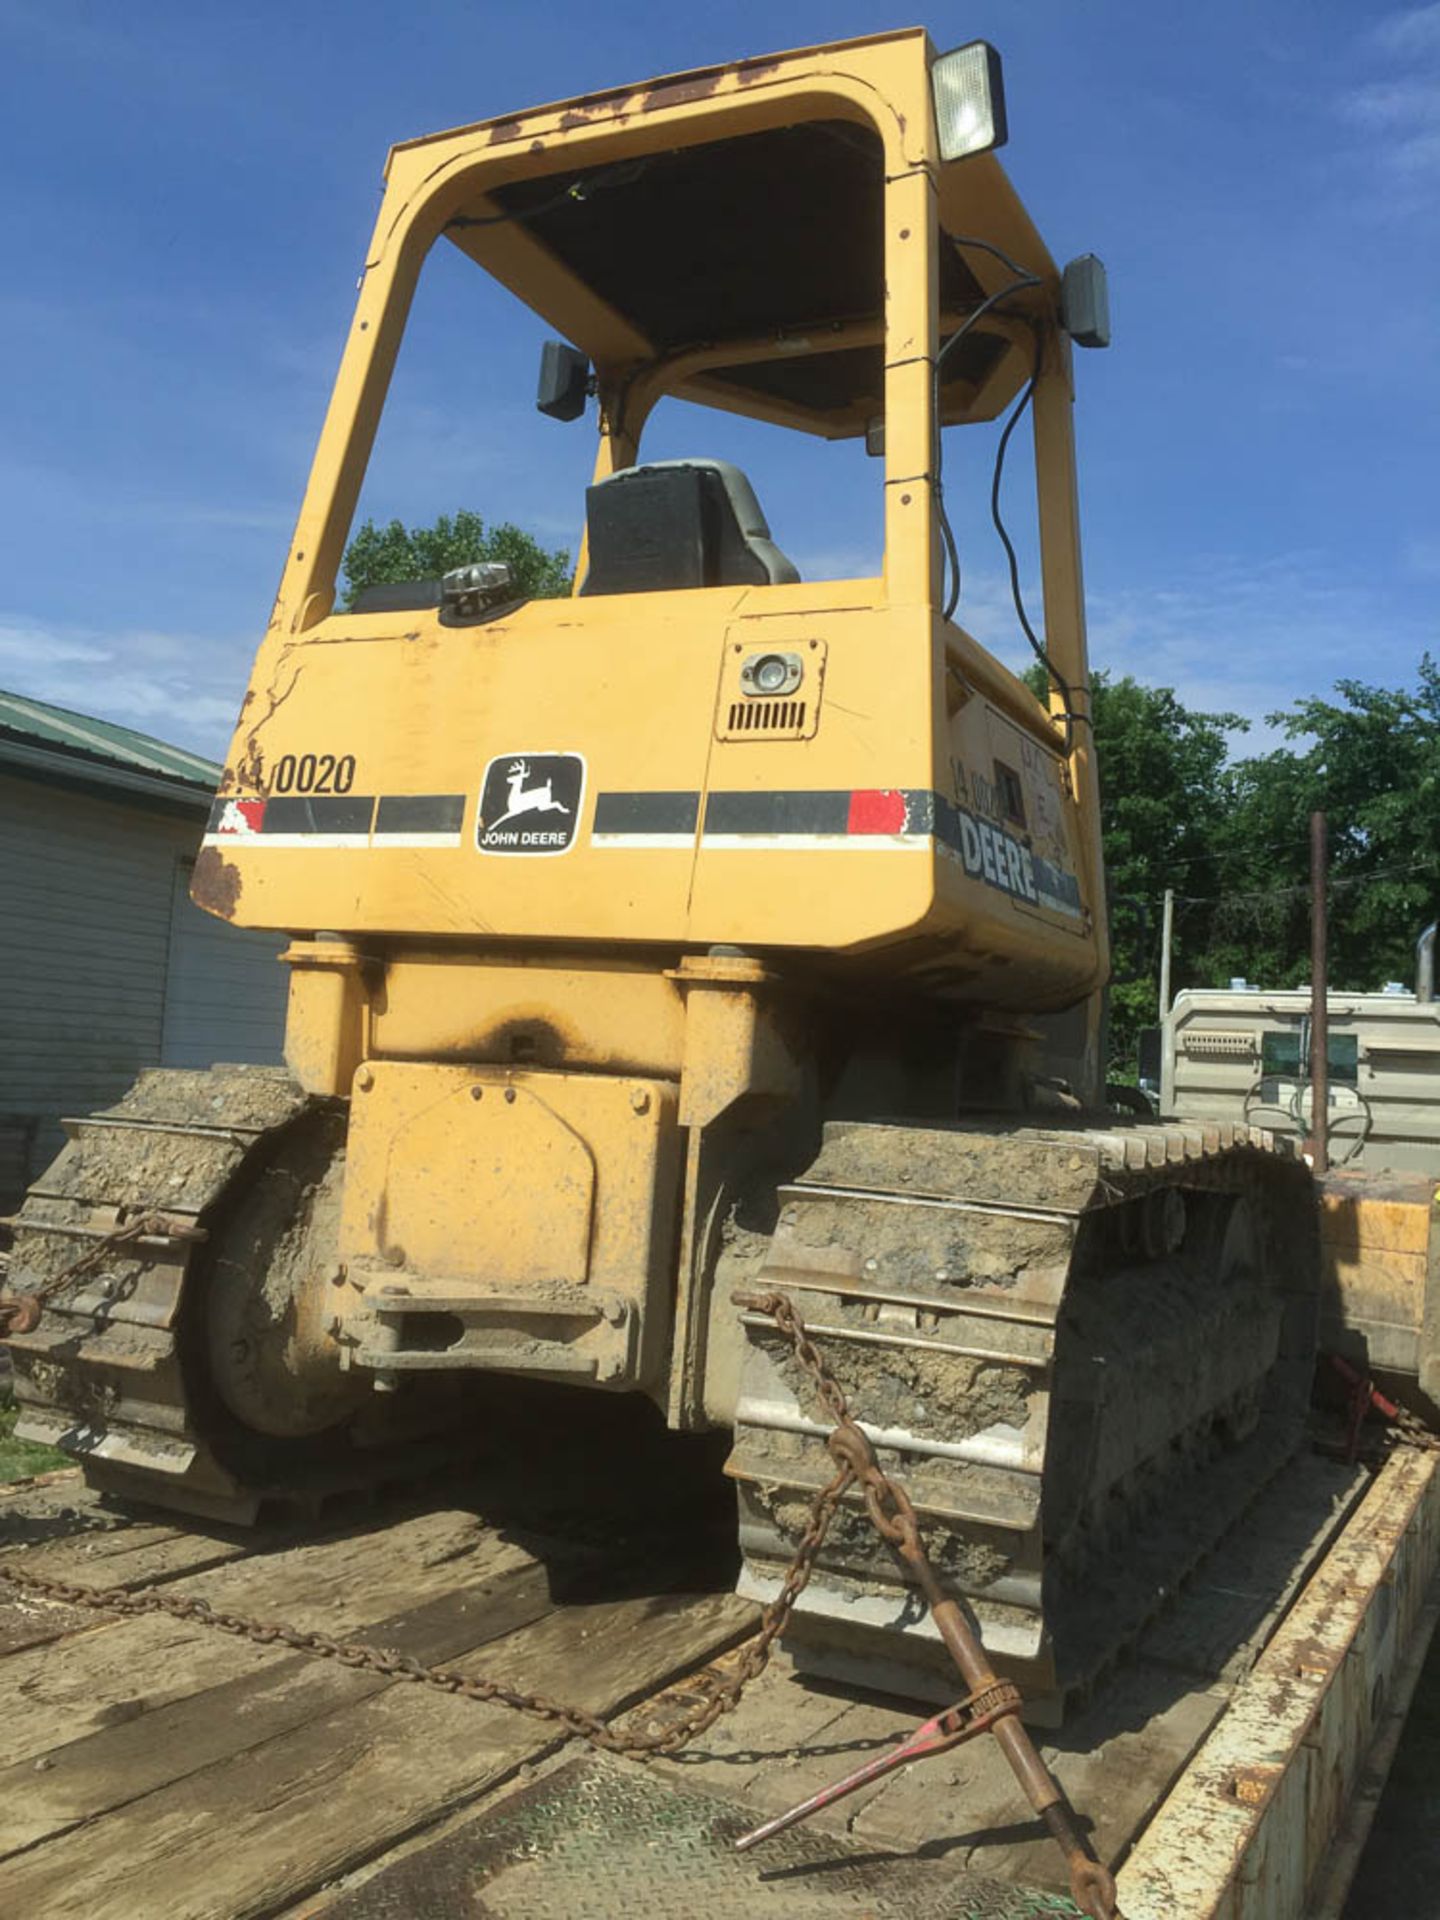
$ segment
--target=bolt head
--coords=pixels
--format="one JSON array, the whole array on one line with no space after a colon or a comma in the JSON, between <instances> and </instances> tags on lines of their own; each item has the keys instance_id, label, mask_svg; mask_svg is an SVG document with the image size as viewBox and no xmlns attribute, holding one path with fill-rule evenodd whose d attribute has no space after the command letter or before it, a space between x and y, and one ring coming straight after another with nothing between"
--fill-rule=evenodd
<instances>
[{"instance_id":1,"label":"bolt head","mask_svg":"<svg viewBox=\"0 0 1440 1920\"><path fill-rule=\"evenodd\" d=\"M474 1101L479 1102L483 1097L484 1090L481 1085L477 1084L470 1087L470 1098Z\"/></svg>"},{"instance_id":2,"label":"bolt head","mask_svg":"<svg viewBox=\"0 0 1440 1920\"><path fill-rule=\"evenodd\" d=\"M650 1109L651 1097L648 1090L637 1086L632 1090L630 1098L633 1111L638 1115L642 1115Z\"/></svg>"},{"instance_id":3,"label":"bolt head","mask_svg":"<svg viewBox=\"0 0 1440 1920\"><path fill-rule=\"evenodd\" d=\"M355 1075L355 1087L362 1092L368 1091L374 1086L374 1075L372 1069L367 1066L361 1066Z\"/></svg>"},{"instance_id":4,"label":"bolt head","mask_svg":"<svg viewBox=\"0 0 1440 1920\"><path fill-rule=\"evenodd\" d=\"M395 1244L386 1249L384 1257L387 1265L393 1268L400 1268L405 1265L406 1257L403 1247Z\"/></svg>"}]
</instances>

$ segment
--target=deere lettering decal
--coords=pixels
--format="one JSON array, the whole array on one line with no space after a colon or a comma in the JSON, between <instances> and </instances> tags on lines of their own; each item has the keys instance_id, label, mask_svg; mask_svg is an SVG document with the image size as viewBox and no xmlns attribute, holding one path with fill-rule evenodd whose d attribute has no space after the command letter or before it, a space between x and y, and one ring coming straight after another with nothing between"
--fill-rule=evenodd
<instances>
[{"instance_id":1,"label":"deere lettering decal","mask_svg":"<svg viewBox=\"0 0 1440 1920\"><path fill-rule=\"evenodd\" d=\"M477 848L484 853L530 855L564 854L574 842L581 814L585 780L585 762L579 754L526 752L496 756L487 766L482 785L477 823Z\"/></svg>"}]
</instances>

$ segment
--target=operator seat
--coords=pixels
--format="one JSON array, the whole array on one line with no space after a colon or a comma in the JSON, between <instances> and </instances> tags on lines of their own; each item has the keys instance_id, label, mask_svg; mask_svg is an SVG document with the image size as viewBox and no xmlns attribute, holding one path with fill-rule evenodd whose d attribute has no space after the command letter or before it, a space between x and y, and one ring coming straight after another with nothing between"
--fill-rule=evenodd
<instances>
[{"instance_id":1,"label":"operator seat","mask_svg":"<svg viewBox=\"0 0 1440 1920\"><path fill-rule=\"evenodd\" d=\"M736 465L714 458L657 461L619 471L587 489L588 570L580 593L591 595L798 582L799 571L770 538L770 530L747 478Z\"/></svg>"}]
</instances>

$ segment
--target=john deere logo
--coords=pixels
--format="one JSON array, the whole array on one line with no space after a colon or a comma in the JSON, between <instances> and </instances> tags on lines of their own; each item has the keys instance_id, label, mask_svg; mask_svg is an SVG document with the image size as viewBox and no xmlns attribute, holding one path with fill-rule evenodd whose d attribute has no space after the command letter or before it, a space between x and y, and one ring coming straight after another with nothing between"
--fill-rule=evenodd
<instances>
[{"instance_id":1,"label":"john deere logo","mask_svg":"<svg viewBox=\"0 0 1440 1920\"><path fill-rule=\"evenodd\" d=\"M528 855L551 855L565 852L573 843L579 823L586 771L582 757L575 754L529 753L498 756L488 764L482 785L476 843L481 852Z\"/></svg>"}]
</instances>

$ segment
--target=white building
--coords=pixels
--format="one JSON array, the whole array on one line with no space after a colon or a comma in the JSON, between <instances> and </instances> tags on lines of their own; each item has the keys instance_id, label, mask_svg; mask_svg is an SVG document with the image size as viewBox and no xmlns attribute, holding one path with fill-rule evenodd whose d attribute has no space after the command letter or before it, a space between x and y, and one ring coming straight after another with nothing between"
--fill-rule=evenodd
<instances>
[{"instance_id":1,"label":"white building","mask_svg":"<svg viewBox=\"0 0 1440 1920\"><path fill-rule=\"evenodd\" d=\"M287 971L276 961L282 942L272 934L235 929L201 912L188 900L188 877L221 769L200 757L115 725L0 691L0 1214L8 1213L62 1144L61 1118L112 1104L145 1066L210 1066L214 1061L276 1063L280 1061Z\"/></svg>"}]
</instances>

